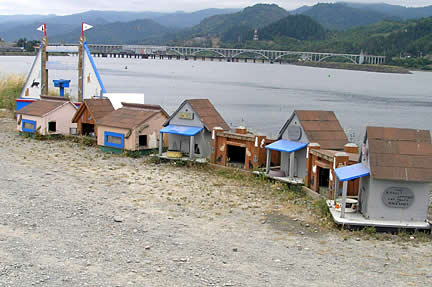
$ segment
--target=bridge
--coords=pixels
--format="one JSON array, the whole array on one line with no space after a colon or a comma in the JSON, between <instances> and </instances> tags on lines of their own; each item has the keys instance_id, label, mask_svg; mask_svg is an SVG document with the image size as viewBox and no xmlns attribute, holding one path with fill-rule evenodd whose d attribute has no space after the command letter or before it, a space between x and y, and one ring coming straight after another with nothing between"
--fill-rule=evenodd
<instances>
[{"instance_id":1,"label":"bridge","mask_svg":"<svg viewBox=\"0 0 432 287\"><path fill-rule=\"evenodd\" d=\"M98 44L88 44L89 49L97 56L110 57L124 56L133 57L158 57L162 58L166 57L170 58L175 57L180 58L195 58L200 57L225 59L233 61L240 59L257 59L270 62L276 62L290 59L294 60L320 62L330 58L342 58L356 64L381 64L385 63L385 56L368 55L363 53L357 54L328 53L316 52L266 50L254 49L240 49L218 48L185 47L167 46L137 45L120 45ZM50 46L74 46L74 44L50 44Z\"/></svg>"}]
</instances>

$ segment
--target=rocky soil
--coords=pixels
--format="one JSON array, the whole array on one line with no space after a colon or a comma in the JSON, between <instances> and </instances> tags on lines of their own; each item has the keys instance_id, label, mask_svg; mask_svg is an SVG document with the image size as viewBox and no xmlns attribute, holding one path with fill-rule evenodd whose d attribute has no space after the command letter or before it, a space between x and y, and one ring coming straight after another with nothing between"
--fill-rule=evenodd
<instances>
[{"instance_id":1,"label":"rocky soil","mask_svg":"<svg viewBox=\"0 0 432 287\"><path fill-rule=\"evenodd\" d=\"M271 186L264 184L249 184L243 180L230 179L211 170L175 167L168 164L153 164L145 159L134 159L103 154L96 148L89 148L65 141L40 141L18 136L13 121L0 118L0 286L432 286L432 244L428 242L381 241L350 236L345 232L320 228L311 214L298 206L290 205L271 193Z\"/></svg>"}]
</instances>

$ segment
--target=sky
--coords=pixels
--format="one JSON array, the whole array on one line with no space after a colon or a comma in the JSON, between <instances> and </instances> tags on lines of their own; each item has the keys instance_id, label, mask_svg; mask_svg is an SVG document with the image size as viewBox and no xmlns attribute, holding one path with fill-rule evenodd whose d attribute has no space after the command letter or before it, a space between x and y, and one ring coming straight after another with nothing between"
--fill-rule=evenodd
<instances>
[{"instance_id":1,"label":"sky","mask_svg":"<svg viewBox=\"0 0 432 287\"><path fill-rule=\"evenodd\" d=\"M123 1L115 0L21 0L0 0L0 15L31 14L51 14L64 15L77 13L92 10L142 11L159 11L163 12L184 11L194 11L207 8L242 8L253 5L257 3L274 3L288 10L292 10L304 5L313 5L319 2L336 2L325 0L318 1L314 0L275 0L271 1L227 0L164 0L160 1L142 0L127 0ZM368 3L384 2L390 4L415 7L432 5L432 0L356 0L349 2Z\"/></svg>"}]
</instances>

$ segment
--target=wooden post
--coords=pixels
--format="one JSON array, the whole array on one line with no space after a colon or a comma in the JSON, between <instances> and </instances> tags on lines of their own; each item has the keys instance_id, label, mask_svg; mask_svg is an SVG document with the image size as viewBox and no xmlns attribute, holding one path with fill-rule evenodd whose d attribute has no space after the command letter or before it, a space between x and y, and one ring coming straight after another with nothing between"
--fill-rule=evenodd
<instances>
[{"instance_id":1,"label":"wooden post","mask_svg":"<svg viewBox=\"0 0 432 287\"><path fill-rule=\"evenodd\" d=\"M218 139L218 133L223 132L223 129L220 127L214 127L214 129L212 131L211 148L211 152L210 161L213 163L217 163L216 161L217 153L217 149L220 143Z\"/></svg>"},{"instance_id":2,"label":"wooden post","mask_svg":"<svg viewBox=\"0 0 432 287\"><path fill-rule=\"evenodd\" d=\"M42 87L41 91L42 95L48 95L48 71L46 67L46 64L48 60L47 45L48 47L48 40L47 36L44 36L42 42L42 62L41 66L42 80L42 84L41 82Z\"/></svg>"},{"instance_id":3,"label":"wooden post","mask_svg":"<svg viewBox=\"0 0 432 287\"><path fill-rule=\"evenodd\" d=\"M345 166L347 166L349 162L349 156L347 153L343 152L339 152L335 154L333 160L333 169L330 170L333 176L333 178L337 178L336 173L335 175L334 169ZM340 182L336 189L336 185L334 191L334 192L337 197L337 193L336 190L337 190L339 190L340 186ZM329 197L331 197L331 195L329 192Z\"/></svg>"},{"instance_id":4,"label":"wooden post","mask_svg":"<svg viewBox=\"0 0 432 287\"><path fill-rule=\"evenodd\" d=\"M271 161L271 150L269 149L267 149L266 165L266 174L269 174Z\"/></svg>"},{"instance_id":5,"label":"wooden post","mask_svg":"<svg viewBox=\"0 0 432 287\"><path fill-rule=\"evenodd\" d=\"M307 187L311 187L312 165L313 167L313 155L311 154L311 150L316 149L314 150L318 150L320 149L320 145L317 143L310 143L307 148L306 159L306 168L307 172L305 180L305 184Z\"/></svg>"},{"instance_id":6,"label":"wooden post","mask_svg":"<svg viewBox=\"0 0 432 287\"><path fill-rule=\"evenodd\" d=\"M341 201L341 218L345 218L345 211L346 203L347 193L348 181L344 181L343 184L342 203Z\"/></svg>"},{"instance_id":7,"label":"wooden post","mask_svg":"<svg viewBox=\"0 0 432 287\"><path fill-rule=\"evenodd\" d=\"M85 41L85 37L83 35L80 37L79 44L78 63L78 102L82 102L83 100L83 92L84 82L83 71L84 49L83 45Z\"/></svg>"}]
</instances>

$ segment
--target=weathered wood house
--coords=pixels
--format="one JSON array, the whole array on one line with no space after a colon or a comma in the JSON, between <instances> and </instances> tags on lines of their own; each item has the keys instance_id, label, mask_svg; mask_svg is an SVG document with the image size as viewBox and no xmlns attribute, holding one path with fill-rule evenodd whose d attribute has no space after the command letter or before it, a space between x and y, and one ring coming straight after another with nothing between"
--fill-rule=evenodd
<instances>
[{"instance_id":1,"label":"weathered wood house","mask_svg":"<svg viewBox=\"0 0 432 287\"><path fill-rule=\"evenodd\" d=\"M318 143L322 149L337 150L344 151L344 145L348 143L346 135L335 115L332 111L295 110L280 131L276 142L266 146L267 151L266 174L270 177L289 183L299 184L303 184L307 173L306 161L307 147L309 143ZM277 151L281 152L281 156L280 165L276 167L270 167L271 151Z\"/></svg>"},{"instance_id":2,"label":"weathered wood house","mask_svg":"<svg viewBox=\"0 0 432 287\"><path fill-rule=\"evenodd\" d=\"M73 117L72 122L77 124L77 132L79 135L92 136L97 136L97 130L96 126L99 120L100 120L105 116L114 111L113 105L109 99L94 98L96 99L85 99L78 110Z\"/></svg>"},{"instance_id":3,"label":"weathered wood house","mask_svg":"<svg viewBox=\"0 0 432 287\"><path fill-rule=\"evenodd\" d=\"M41 100L33 102L17 111L17 128L19 132L23 132L33 134L37 132L42 135L50 135L59 134L68 135L75 132L76 124L72 123L72 119L77 109L75 105L67 98L57 97L42 96Z\"/></svg>"},{"instance_id":4,"label":"weathered wood house","mask_svg":"<svg viewBox=\"0 0 432 287\"><path fill-rule=\"evenodd\" d=\"M342 198L336 199L328 202L332 216L337 224L354 225L369 225L381 227L431 228L427 218L430 197L432 178L432 148L430 132L426 130L404 129L380 127L367 127L361 154L361 163L336 169L337 180L335 184L339 186L338 182L343 182ZM352 204L347 202L347 194L348 182L360 177L359 196L356 209L346 213L347 205Z\"/></svg>"},{"instance_id":5,"label":"weathered wood house","mask_svg":"<svg viewBox=\"0 0 432 287\"><path fill-rule=\"evenodd\" d=\"M349 143L344 146L344 151L340 151L324 149L321 149L319 143L313 143L308 145L307 150L306 160L307 174L305 178L305 186L306 186L317 193L330 199L334 197L334 182L335 176L334 169L345 166L355 164L359 162L359 154L358 145L351 143ZM359 178L350 182L348 186L348 196L353 197L358 196Z\"/></svg>"},{"instance_id":6,"label":"weathered wood house","mask_svg":"<svg viewBox=\"0 0 432 287\"><path fill-rule=\"evenodd\" d=\"M169 118L164 124L164 128L160 130L160 142L159 156L166 158L170 158L171 153L181 158L183 154L187 154L190 159L197 157L200 158L209 158L211 153L211 142L212 132L215 127L219 127L223 130L229 130L229 126L208 99L190 99L184 101L180 106ZM163 134L169 134L168 154L163 154L162 145Z\"/></svg>"},{"instance_id":7,"label":"weathered wood house","mask_svg":"<svg viewBox=\"0 0 432 287\"><path fill-rule=\"evenodd\" d=\"M217 127L213 129L211 148L211 162L219 165L228 166L249 170L264 166L266 161L266 155L265 146L275 141L267 138L263 135L260 135L249 133L245 127L239 127L232 131L225 131ZM273 157L275 158L279 155L273 152ZM280 159L273 159L274 162Z\"/></svg>"},{"instance_id":8,"label":"weathered wood house","mask_svg":"<svg viewBox=\"0 0 432 287\"><path fill-rule=\"evenodd\" d=\"M106 151L118 153L124 150L133 151L140 151L146 153L153 149L157 149L159 145L159 131L164 123L168 118L168 114L158 105L138 104L122 103L123 107L108 114L97 122L97 143L103 151Z\"/></svg>"}]
</instances>

